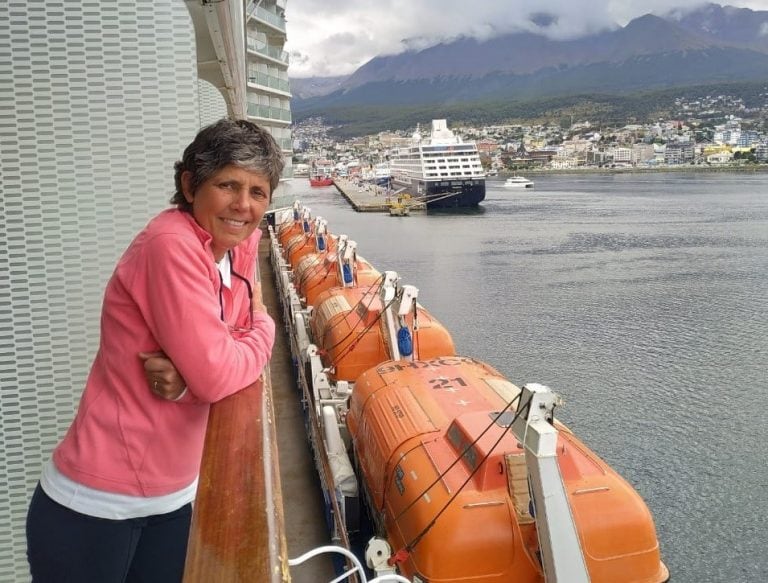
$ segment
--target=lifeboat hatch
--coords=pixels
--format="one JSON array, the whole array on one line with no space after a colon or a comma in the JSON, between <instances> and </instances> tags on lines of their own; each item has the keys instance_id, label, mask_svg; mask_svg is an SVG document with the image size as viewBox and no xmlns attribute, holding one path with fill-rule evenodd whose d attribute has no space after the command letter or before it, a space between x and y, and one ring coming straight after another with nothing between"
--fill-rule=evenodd
<instances>
[{"instance_id":1,"label":"lifeboat hatch","mask_svg":"<svg viewBox=\"0 0 768 583\"><path fill-rule=\"evenodd\" d=\"M499 415L498 411L496 412L489 412L488 414L489 418L502 428L506 428L510 427L516 415L516 411L505 411Z\"/></svg>"}]
</instances>

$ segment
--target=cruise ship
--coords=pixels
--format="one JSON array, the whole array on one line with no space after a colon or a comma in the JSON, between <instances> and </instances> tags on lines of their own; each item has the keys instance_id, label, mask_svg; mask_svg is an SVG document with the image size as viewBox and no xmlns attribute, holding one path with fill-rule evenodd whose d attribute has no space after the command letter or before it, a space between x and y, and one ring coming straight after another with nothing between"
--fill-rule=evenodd
<instances>
[{"instance_id":1,"label":"cruise ship","mask_svg":"<svg viewBox=\"0 0 768 583\"><path fill-rule=\"evenodd\" d=\"M397 150L390 160L393 187L425 202L428 209L471 207L477 206L485 197L485 174L480 161L476 144L464 141L448 128L445 119L432 120L432 128L429 138L422 138L418 129L413 135L411 145Z\"/></svg>"}]
</instances>

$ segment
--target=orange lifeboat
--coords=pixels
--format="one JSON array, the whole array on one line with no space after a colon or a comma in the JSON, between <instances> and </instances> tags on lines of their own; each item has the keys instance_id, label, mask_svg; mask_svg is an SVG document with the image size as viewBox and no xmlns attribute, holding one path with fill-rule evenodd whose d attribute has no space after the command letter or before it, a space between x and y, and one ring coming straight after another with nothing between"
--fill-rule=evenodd
<instances>
[{"instance_id":1,"label":"orange lifeboat","mask_svg":"<svg viewBox=\"0 0 768 583\"><path fill-rule=\"evenodd\" d=\"M304 256L314 253L324 254L331 250L335 250L336 246L336 239L328 236L325 221L320 218L315 220L309 233L296 234L289 238L283 246L285 259L292 267L296 267Z\"/></svg>"},{"instance_id":2,"label":"orange lifeboat","mask_svg":"<svg viewBox=\"0 0 768 583\"><path fill-rule=\"evenodd\" d=\"M307 305L316 305L317 299L324 291L345 285L343 273L338 261L338 255L333 251L325 255L313 254L306 255L299 263L294 270L296 286L301 296L305 298ZM374 285L381 277L381 273L368 262L360 257L354 261L353 278L349 284L364 287Z\"/></svg>"},{"instance_id":3,"label":"orange lifeboat","mask_svg":"<svg viewBox=\"0 0 768 583\"><path fill-rule=\"evenodd\" d=\"M517 438L508 429L515 408L508 407L521 391L489 366L468 357L449 356L413 361L387 361L357 377L346 419L362 480L378 526L393 549L408 551L396 554L402 574L426 581L488 583L544 583L544 578L528 483L525 454ZM662 583L670 575L661 560L654 524L646 505L632 487L557 421L557 461L591 583Z\"/></svg>"},{"instance_id":4,"label":"orange lifeboat","mask_svg":"<svg viewBox=\"0 0 768 583\"><path fill-rule=\"evenodd\" d=\"M281 223L278 227L277 232L278 241L284 248L287 241L296 235L310 232L311 228L311 218L309 209L303 207L300 203L296 202L293 206L292 213L292 219Z\"/></svg>"},{"instance_id":5,"label":"orange lifeboat","mask_svg":"<svg viewBox=\"0 0 768 583\"><path fill-rule=\"evenodd\" d=\"M305 298L307 305L315 305L317 297L324 291L336 287L370 286L376 283L382 276L371 264L356 254L356 243L350 240L343 234L326 254L317 256L307 255L297 264L294 270L294 282L300 295Z\"/></svg>"},{"instance_id":6,"label":"orange lifeboat","mask_svg":"<svg viewBox=\"0 0 768 583\"><path fill-rule=\"evenodd\" d=\"M311 324L314 339L320 349L324 366L331 368L330 379L335 380L353 381L363 372L390 358L391 351L387 344L387 336L382 315L383 302L379 295L379 286L334 287L321 293L317 297ZM418 304L415 309L417 326L413 334L413 354L421 358L431 358L440 354L453 354L455 350L450 334L430 313ZM404 325L414 330L414 315L412 311L403 318Z\"/></svg>"}]
</instances>

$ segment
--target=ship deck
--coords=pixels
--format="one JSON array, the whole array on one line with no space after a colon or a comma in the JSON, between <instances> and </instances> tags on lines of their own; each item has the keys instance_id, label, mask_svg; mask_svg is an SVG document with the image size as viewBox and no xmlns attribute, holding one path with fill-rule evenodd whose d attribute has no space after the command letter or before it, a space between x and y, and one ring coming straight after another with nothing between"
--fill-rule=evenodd
<instances>
[{"instance_id":1,"label":"ship deck","mask_svg":"<svg viewBox=\"0 0 768 583\"><path fill-rule=\"evenodd\" d=\"M285 530L289 557L294 558L311 549L324 545L331 544L324 514L324 504L315 466L306 433L300 399L301 395L296 384L290 350L275 285L273 268L269 259L270 239L266 235L259 245L259 263L263 300L268 312L276 321L276 337L270 364L270 373L276 422L280 477L283 493ZM291 583L316 583L320 581L331 581L335 576L331 560L327 554L291 569Z\"/></svg>"}]
</instances>

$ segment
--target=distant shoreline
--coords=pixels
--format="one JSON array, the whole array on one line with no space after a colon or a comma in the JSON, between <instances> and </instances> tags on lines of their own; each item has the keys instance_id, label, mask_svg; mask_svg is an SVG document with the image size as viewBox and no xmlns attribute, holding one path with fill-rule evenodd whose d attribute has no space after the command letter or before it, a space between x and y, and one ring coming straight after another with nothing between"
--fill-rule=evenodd
<instances>
[{"instance_id":1,"label":"distant shoreline","mask_svg":"<svg viewBox=\"0 0 768 583\"><path fill-rule=\"evenodd\" d=\"M498 178L504 178L520 174L524 175L569 174L603 174L626 173L656 173L675 172L704 173L712 172L729 173L768 173L768 164L728 166L682 166L652 167L588 168L552 169L546 168L522 169L518 172L504 170L499 172Z\"/></svg>"}]
</instances>

